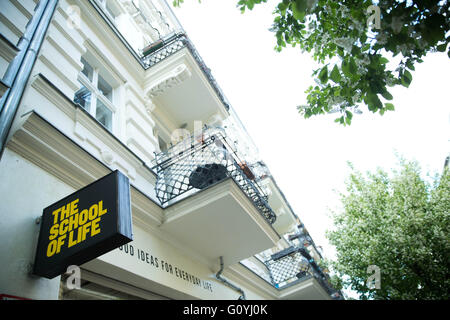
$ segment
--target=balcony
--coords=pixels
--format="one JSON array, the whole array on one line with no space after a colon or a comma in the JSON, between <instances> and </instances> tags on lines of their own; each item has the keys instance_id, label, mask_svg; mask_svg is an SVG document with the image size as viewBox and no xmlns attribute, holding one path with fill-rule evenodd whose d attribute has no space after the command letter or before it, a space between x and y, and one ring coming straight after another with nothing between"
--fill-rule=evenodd
<instances>
[{"instance_id":1,"label":"balcony","mask_svg":"<svg viewBox=\"0 0 450 320\"><path fill-rule=\"evenodd\" d=\"M153 112L160 119L174 125L174 128L184 128L193 133L193 121L201 121L208 124L209 119L216 118L223 120L228 117L229 104L219 86L192 43L184 32L171 34L143 48L141 52L141 60L146 70L144 89L146 98L152 101L155 108Z\"/></svg>"},{"instance_id":2,"label":"balcony","mask_svg":"<svg viewBox=\"0 0 450 320\"><path fill-rule=\"evenodd\" d=\"M276 216L266 201L267 197L257 182L243 159L241 159L235 148L228 140L224 129L216 127L204 129L199 133L195 133L189 138L182 141L165 152L160 153L155 156L155 164L154 168L158 175L157 183L155 188L157 197L163 205L181 197L192 190L202 190L230 176L258 209L261 215L271 224L275 222Z\"/></svg>"},{"instance_id":3,"label":"balcony","mask_svg":"<svg viewBox=\"0 0 450 320\"><path fill-rule=\"evenodd\" d=\"M252 175L250 170L233 145L227 138L225 130L221 128L206 128L175 145L167 151L155 155L155 163L154 170L158 176L155 186L155 194L164 208L164 223L159 227L190 247L196 249L207 261L216 262L218 257L224 256L225 266L235 263L275 245L281 236L271 227L277 217L266 201L267 197Z\"/></svg>"},{"instance_id":4,"label":"balcony","mask_svg":"<svg viewBox=\"0 0 450 320\"><path fill-rule=\"evenodd\" d=\"M206 65L165 1L133 1L129 0L119 1L111 1L116 10L109 10L104 1L94 0L88 0L123 43L143 69L143 73L135 69L137 75L142 75L142 92L138 93L144 101L145 109L152 114L161 130L167 130L164 135L178 128L184 128L193 133L193 121L201 121L206 124L216 120L223 120L228 117L229 103Z\"/></svg>"},{"instance_id":5,"label":"balcony","mask_svg":"<svg viewBox=\"0 0 450 320\"><path fill-rule=\"evenodd\" d=\"M330 299L342 299L342 294L333 288L330 283L328 275L325 274L308 252L303 246L292 246L288 248L280 251L265 258L264 255L259 254L255 256L240 262L241 265L260 277L260 279L277 289L279 298L284 299L300 300L309 299L323 299L327 297Z\"/></svg>"},{"instance_id":6,"label":"balcony","mask_svg":"<svg viewBox=\"0 0 450 320\"><path fill-rule=\"evenodd\" d=\"M211 86L227 110L229 109L229 103L212 74L210 69L206 65L196 49L185 33L182 32L178 33L174 33L165 38L158 41L142 49L142 61L146 69L153 66L176 53L184 48L188 49Z\"/></svg>"}]
</instances>

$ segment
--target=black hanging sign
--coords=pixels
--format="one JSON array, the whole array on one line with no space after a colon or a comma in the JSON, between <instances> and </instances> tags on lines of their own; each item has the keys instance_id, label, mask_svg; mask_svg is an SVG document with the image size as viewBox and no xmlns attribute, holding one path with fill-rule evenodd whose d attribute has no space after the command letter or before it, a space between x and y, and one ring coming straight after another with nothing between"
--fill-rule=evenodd
<instances>
[{"instance_id":1,"label":"black hanging sign","mask_svg":"<svg viewBox=\"0 0 450 320\"><path fill-rule=\"evenodd\" d=\"M80 265L131 241L132 241L132 226L129 179L117 170L94 182L44 209L42 218L38 243L34 266L34 274L51 279L66 272L68 265Z\"/></svg>"}]
</instances>

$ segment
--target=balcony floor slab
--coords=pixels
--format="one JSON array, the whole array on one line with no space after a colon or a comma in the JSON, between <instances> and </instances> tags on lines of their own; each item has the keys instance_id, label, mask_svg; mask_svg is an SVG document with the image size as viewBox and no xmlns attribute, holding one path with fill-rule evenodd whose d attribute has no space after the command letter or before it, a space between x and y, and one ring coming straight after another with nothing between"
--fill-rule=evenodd
<instances>
[{"instance_id":1,"label":"balcony floor slab","mask_svg":"<svg viewBox=\"0 0 450 320\"><path fill-rule=\"evenodd\" d=\"M280 237L268 222L262 216L250 200L232 179L228 178L172 205L164 210L164 222L160 227L161 229L197 252L214 266L220 256L223 256L225 266L231 265L262 251L275 246Z\"/></svg>"}]
</instances>

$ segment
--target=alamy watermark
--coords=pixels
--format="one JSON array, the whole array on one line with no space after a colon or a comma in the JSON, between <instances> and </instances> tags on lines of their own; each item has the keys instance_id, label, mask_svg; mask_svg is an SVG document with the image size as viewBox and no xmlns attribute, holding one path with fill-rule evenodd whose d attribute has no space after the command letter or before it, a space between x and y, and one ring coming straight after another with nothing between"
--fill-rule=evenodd
<instances>
[{"instance_id":1,"label":"alamy watermark","mask_svg":"<svg viewBox=\"0 0 450 320\"><path fill-rule=\"evenodd\" d=\"M68 290L79 289L81 288L81 270L78 266L74 265L70 265L67 269L66 274L70 274L69 275L66 280L66 284L65 285Z\"/></svg>"},{"instance_id":2,"label":"alamy watermark","mask_svg":"<svg viewBox=\"0 0 450 320\"><path fill-rule=\"evenodd\" d=\"M367 274L370 275L367 279L367 280L366 284L369 289L380 289L381 287L381 275L380 268L376 265L369 265L367 269Z\"/></svg>"},{"instance_id":3,"label":"alamy watermark","mask_svg":"<svg viewBox=\"0 0 450 320\"><path fill-rule=\"evenodd\" d=\"M375 5L372 5L367 8L367 14L371 14L370 15L367 20L367 28L370 29L374 26L374 28L380 30L381 28L381 12L379 7Z\"/></svg>"},{"instance_id":4,"label":"alamy watermark","mask_svg":"<svg viewBox=\"0 0 450 320\"><path fill-rule=\"evenodd\" d=\"M67 27L70 29L80 29L81 27L81 11L79 6L75 5L70 5L67 10L67 14L68 16L66 20Z\"/></svg>"}]
</instances>

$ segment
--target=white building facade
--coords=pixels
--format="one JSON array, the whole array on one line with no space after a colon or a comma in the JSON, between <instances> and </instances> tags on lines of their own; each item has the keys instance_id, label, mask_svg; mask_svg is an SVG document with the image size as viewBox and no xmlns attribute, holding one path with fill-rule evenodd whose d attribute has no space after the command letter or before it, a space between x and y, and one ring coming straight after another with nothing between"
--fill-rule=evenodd
<instances>
[{"instance_id":1,"label":"white building facade","mask_svg":"<svg viewBox=\"0 0 450 320\"><path fill-rule=\"evenodd\" d=\"M330 286L328 274L318 266L321 254L257 153L256 148L206 65L164 0L9 0L1 2L0 15L1 142L0 175L0 253L3 263L0 275L0 293L32 299L337 299L342 295ZM39 219L44 208L115 170L119 170L129 178L133 227L133 241L80 266L81 272L81 289L66 288L65 274L49 280L32 274L39 229Z\"/></svg>"}]
</instances>

